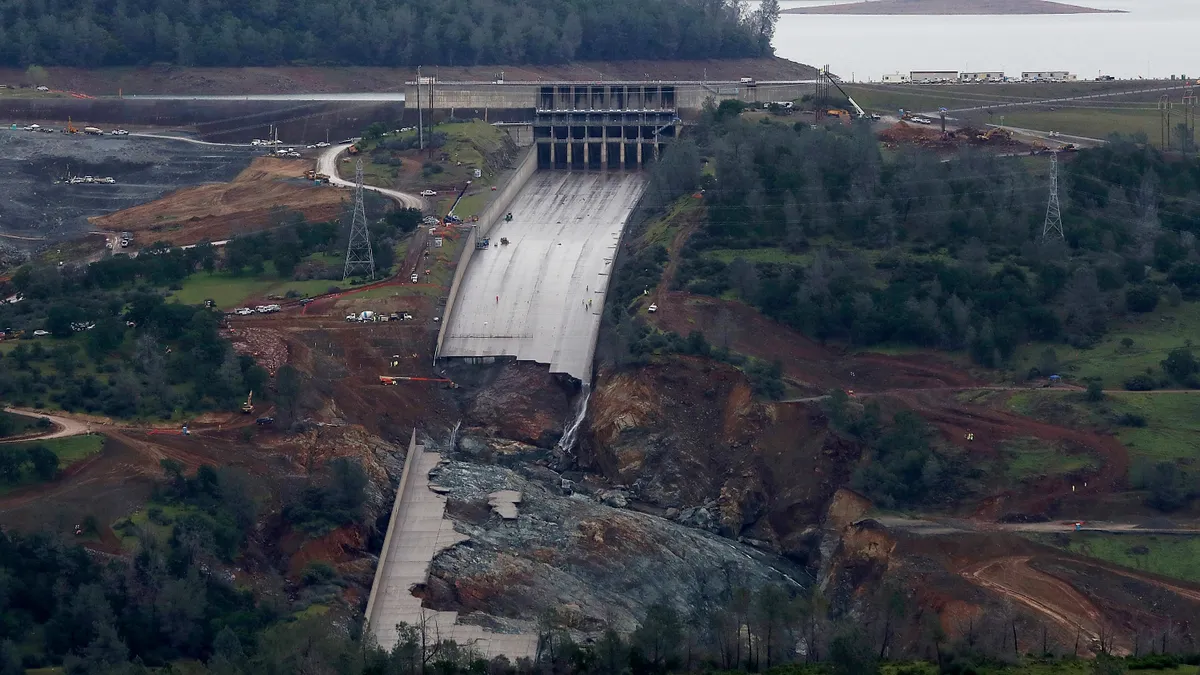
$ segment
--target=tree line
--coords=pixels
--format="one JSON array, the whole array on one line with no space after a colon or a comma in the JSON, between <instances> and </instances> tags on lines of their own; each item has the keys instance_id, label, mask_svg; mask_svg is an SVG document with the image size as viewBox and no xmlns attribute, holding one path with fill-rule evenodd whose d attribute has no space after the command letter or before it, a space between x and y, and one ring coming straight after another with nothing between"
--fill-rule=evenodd
<instances>
[{"instance_id":1,"label":"tree line","mask_svg":"<svg viewBox=\"0 0 1200 675\"><path fill-rule=\"evenodd\" d=\"M84 67L163 64L186 66L356 65L383 66L514 64L547 64L588 60L739 58L769 55L778 3L764 3L766 10L747 11L744 0L605 0L601 2L536 0L518 3L508 0L432 1L398 0L300 0L288 4L270 0L96 0L82 4L61 0L32 3L21 0L0 0L0 65L26 67L34 64Z\"/></svg>"}]
</instances>

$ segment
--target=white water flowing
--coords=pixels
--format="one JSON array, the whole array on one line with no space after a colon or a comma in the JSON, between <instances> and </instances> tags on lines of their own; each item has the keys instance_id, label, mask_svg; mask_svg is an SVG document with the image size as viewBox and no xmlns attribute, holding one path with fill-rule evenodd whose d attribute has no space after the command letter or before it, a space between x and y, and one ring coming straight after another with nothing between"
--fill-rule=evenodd
<instances>
[{"instance_id":1,"label":"white water flowing","mask_svg":"<svg viewBox=\"0 0 1200 675\"><path fill-rule=\"evenodd\" d=\"M577 402L575 417L567 427L558 445L558 449L565 453L571 452L577 440L578 431L582 424L586 415L591 392L590 385L586 384L582 385L581 395Z\"/></svg>"}]
</instances>

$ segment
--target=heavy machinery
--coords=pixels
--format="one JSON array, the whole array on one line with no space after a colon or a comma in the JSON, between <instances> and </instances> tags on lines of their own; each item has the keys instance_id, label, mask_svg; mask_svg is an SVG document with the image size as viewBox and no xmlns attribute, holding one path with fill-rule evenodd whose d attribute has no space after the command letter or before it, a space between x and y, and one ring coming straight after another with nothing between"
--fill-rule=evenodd
<instances>
[{"instance_id":1,"label":"heavy machinery","mask_svg":"<svg viewBox=\"0 0 1200 675\"><path fill-rule=\"evenodd\" d=\"M241 408L242 413L248 414L253 412L253 407L252 403L253 391L250 391L246 400L242 405Z\"/></svg>"},{"instance_id":2,"label":"heavy machinery","mask_svg":"<svg viewBox=\"0 0 1200 675\"><path fill-rule=\"evenodd\" d=\"M983 142L999 141L1004 142L1010 141L1012 137L1010 132L1006 129L1000 127L996 127L976 136L976 140Z\"/></svg>"},{"instance_id":3,"label":"heavy machinery","mask_svg":"<svg viewBox=\"0 0 1200 675\"><path fill-rule=\"evenodd\" d=\"M837 88L840 93L844 96L854 109L858 118L869 118L869 115L855 102L853 98L848 95L840 86L837 80L831 76L828 72L823 72L823 76ZM829 114L833 114L831 110Z\"/></svg>"},{"instance_id":4,"label":"heavy machinery","mask_svg":"<svg viewBox=\"0 0 1200 675\"><path fill-rule=\"evenodd\" d=\"M451 380L444 378L433 378L405 376L379 376L380 384L386 386L396 386L402 382L426 382L443 383L447 388L456 389L460 386Z\"/></svg>"},{"instance_id":5,"label":"heavy machinery","mask_svg":"<svg viewBox=\"0 0 1200 675\"><path fill-rule=\"evenodd\" d=\"M79 134L79 129L75 127L72 122L70 116L68 119L68 125L63 129L64 133L73 134Z\"/></svg>"},{"instance_id":6,"label":"heavy machinery","mask_svg":"<svg viewBox=\"0 0 1200 675\"><path fill-rule=\"evenodd\" d=\"M490 248L490 238L482 238L475 243L475 248L481 250Z\"/></svg>"}]
</instances>

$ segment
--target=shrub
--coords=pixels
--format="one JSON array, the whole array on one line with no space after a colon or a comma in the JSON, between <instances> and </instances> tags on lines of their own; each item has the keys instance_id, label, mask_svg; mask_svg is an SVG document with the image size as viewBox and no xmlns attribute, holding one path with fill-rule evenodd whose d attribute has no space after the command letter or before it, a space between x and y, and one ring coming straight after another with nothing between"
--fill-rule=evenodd
<instances>
[{"instance_id":1,"label":"shrub","mask_svg":"<svg viewBox=\"0 0 1200 675\"><path fill-rule=\"evenodd\" d=\"M1121 413L1116 419L1116 423L1121 426L1136 427L1140 428L1147 426L1147 421L1145 417L1139 414L1133 413Z\"/></svg>"},{"instance_id":2,"label":"shrub","mask_svg":"<svg viewBox=\"0 0 1200 675\"><path fill-rule=\"evenodd\" d=\"M1142 375L1136 375L1125 380L1124 384L1124 388L1129 391L1149 391L1156 388L1154 379L1148 376Z\"/></svg>"},{"instance_id":3,"label":"shrub","mask_svg":"<svg viewBox=\"0 0 1200 675\"><path fill-rule=\"evenodd\" d=\"M1129 311L1140 313L1144 313L1152 311L1156 308L1159 301L1159 291L1154 285L1148 284L1143 284L1129 288L1126 294L1126 306Z\"/></svg>"}]
</instances>

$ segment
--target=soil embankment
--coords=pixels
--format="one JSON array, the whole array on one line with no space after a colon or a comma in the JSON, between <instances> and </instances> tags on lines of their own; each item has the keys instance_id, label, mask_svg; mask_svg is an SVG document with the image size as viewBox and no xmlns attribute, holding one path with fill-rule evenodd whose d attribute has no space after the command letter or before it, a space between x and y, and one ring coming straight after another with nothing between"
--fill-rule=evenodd
<instances>
[{"instance_id":1,"label":"soil embankment","mask_svg":"<svg viewBox=\"0 0 1200 675\"><path fill-rule=\"evenodd\" d=\"M157 200L91 219L92 224L100 229L117 232L126 231L142 234L145 241L167 241L177 245L228 239L235 233L243 234L275 225L282 212L299 212L312 222L336 219L347 193L332 188L314 185L302 176L313 164L308 160L292 160L258 157L231 182L215 183L181 189Z\"/></svg>"},{"instance_id":2,"label":"soil embankment","mask_svg":"<svg viewBox=\"0 0 1200 675\"><path fill-rule=\"evenodd\" d=\"M893 15L1023 15L1109 13L1124 13L1124 10L1107 10L1043 0L871 0L862 2L792 8L781 11L785 14Z\"/></svg>"}]
</instances>

